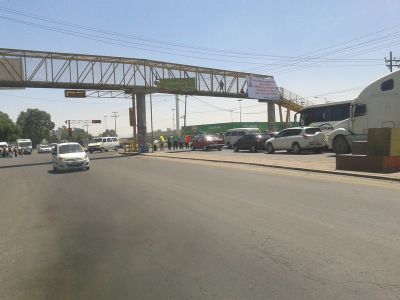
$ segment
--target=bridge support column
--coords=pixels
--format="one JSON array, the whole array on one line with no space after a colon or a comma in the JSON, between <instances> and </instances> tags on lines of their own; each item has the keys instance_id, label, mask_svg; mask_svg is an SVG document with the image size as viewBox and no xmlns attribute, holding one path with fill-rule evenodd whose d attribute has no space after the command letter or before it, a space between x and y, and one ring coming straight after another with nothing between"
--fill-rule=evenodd
<instances>
[{"instance_id":1,"label":"bridge support column","mask_svg":"<svg viewBox=\"0 0 400 300\"><path fill-rule=\"evenodd\" d=\"M147 136L146 115L146 111L145 94L136 94L137 108L137 128L138 148L138 152L141 153L146 153L149 151L148 146Z\"/></svg>"},{"instance_id":2,"label":"bridge support column","mask_svg":"<svg viewBox=\"0 0 400 300\"><path fill-rule=\"evenodd\" d=\"M269 130L275 131L276 129L276 125L275 108L275 102L269 101L267 102L268 112L268 120Z\"/></svg>"}]
</instances>

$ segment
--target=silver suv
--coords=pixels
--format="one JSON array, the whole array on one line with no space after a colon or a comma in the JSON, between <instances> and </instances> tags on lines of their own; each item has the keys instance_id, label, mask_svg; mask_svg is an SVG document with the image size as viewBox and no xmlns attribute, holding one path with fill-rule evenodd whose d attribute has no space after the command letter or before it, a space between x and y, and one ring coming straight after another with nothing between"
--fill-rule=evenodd
<instances>
[{"instance_id":1,"label":"silver suv","mask_svg":"<svg viewBox=\"0 0 400 300\"><path fill-rule=\"evenodd\" d=\"M317 153L321 152L322 150L326 148L326 138L319 127L294 127L292 128L288 128L281 131L274 137L267 140L265 145L267 152L271 154L278 150L287 150L288 152L299 153L304 149L308 149L312 150Z\"/></svg>"}]
</instances>

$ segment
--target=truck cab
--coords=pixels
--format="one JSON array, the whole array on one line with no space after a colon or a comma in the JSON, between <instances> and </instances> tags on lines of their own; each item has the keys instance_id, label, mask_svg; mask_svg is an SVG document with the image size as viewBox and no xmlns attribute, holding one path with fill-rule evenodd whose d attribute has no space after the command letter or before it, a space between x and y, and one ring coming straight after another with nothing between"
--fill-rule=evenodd
<instances>
[{"instance_id":1,"label":"truck cab","mask_svg":"<svg viewBox=\"0 0 400 300\"><path fill-rule=\"evenodd\" d=\"M351 146L353 141L360 141L367 140L368 128L382 128L387 127L400 128L400 98L399 94L400 88L400 70L389 74L377 80L364 89L356 99L352 102L350 118L342 121L335 125L333 130L328 137L328 147L333 150L336 154L343 154L351 152Z\"/></svg>"}]
</instances>

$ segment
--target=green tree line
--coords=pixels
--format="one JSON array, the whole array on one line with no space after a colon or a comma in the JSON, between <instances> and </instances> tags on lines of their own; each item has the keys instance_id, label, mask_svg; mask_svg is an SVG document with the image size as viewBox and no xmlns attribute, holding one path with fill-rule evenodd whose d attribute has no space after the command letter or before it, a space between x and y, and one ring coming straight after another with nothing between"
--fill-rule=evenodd
<instances>
[{"instance_id":1,"label":"green tree line","mask_svg":"<svg viewBox=\"0 0 400 300\"><path fill-rule=\"evenodd\" d=\"M16 122L14 123L7 114L0 111L0 141L14 142L19 138L27 138L31 139L34 146L41 143L43 140L47 140L49 143L65 141L77 142L84 145L94 138L84 130L80 128L73 128L70 135L67 127L64 126L54 131L55 125L51 120L51 115L44 111L37 109L32 109L30 108L25 111L20 112ZM115 136L116 134L114 130L108 130L108 129L99 136Z\"/></svg>"}]
</instances>

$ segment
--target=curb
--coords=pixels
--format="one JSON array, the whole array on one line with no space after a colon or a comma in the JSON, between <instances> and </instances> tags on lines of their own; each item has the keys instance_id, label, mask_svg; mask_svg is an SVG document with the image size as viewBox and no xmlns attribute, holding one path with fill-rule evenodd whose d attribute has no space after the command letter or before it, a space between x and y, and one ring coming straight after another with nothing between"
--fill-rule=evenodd
<instances>
[{"instance_id":1,"label":"curb","mask_svg":"<svg viewBox=\"0 0 400 300\"><path fill-rule=\"evenodd\" d=\"M250 165L262 167L266 167L280 169L285 169L297 171L302 171L307 172L324 174L339 175L355 177L373 179L385 180L389 181L400 182L400 178L384 177L377 175L368 174L350 173L338 171L332 171L322 170L310 169L298 167L294 167L274 165L257 163L248 162L226 161L222 161L210 159L196 158L189 158L169 156L148 156L146 157L168 158L184 160L204 161L218 163L238 164L241 165Z\"/></svg>"}]
</instances>

